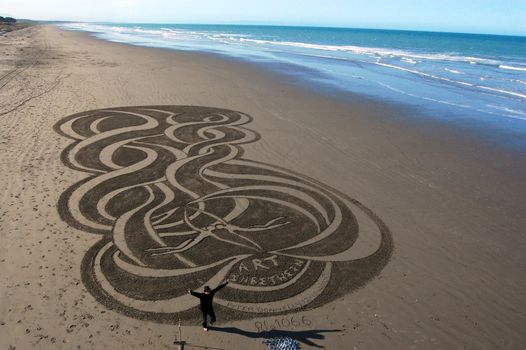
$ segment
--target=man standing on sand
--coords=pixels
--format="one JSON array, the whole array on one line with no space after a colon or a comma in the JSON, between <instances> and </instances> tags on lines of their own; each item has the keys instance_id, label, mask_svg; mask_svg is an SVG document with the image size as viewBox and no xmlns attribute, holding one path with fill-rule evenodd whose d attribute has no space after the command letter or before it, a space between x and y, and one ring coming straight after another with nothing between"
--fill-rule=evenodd
<instances>
[{"instance_id":1,"label":"man standing on sand","mask_svg":"<svg viewBox=\"0 0 526 350\"><path fill-rule=\"evenodd\" d=\"M216 320L216 318L213 306L213 298L215 293L226 286L229 282L227 279L224 283L216 287L215 289L211 290L209 286L204 286L204 293L195 292L188 288L188 293L200 299L200 309L202 313L203 317L203 323L202 323L204 331L208 331L207 320L207 316L210 315L210 323L213 324Z\"/></svg>"}]
</instances>

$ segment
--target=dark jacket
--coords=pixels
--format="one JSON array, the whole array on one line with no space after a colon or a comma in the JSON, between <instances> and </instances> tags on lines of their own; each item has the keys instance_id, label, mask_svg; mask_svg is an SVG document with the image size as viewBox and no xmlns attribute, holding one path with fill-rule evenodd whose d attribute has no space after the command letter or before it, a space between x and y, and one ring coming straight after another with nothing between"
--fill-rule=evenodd
<instances>
[{"instance_id":1,"label":"dark jacket","mask_svg":"<svg viewBox=\"0 0 526 350\"><path fill-rule=\"evenodd\" d=\"M200 309L205 311L207 310L211 310L213 309L213 305L212 305L214 294L221 289L225 287L228 283L229 282L225 282L225 283L220 285L214 289L211 290L208 294L195 292L190 290L190 294L200 299Z\"/></svg>"}]
</instances>

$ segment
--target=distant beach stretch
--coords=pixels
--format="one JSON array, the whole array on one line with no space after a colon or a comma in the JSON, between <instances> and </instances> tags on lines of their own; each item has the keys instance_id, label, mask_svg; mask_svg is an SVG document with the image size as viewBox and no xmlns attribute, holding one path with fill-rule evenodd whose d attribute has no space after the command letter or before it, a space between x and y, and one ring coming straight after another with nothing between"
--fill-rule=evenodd
<instances>
[{"instance_id":1,"label":"distant beach stretch","mask_svg":"<svg viewBox=\"0 0 526 350\"><path fill-rule=\"evenodd\" d=\"M307 27L245 26L223 25L112 24L65 23L62 28L86 31L106 40L145 46L219 53L267 65L279 72L325 89L349 91L393 102L399 102L418 107L432 117L451 121L468 119L490 124L493 129L509 123L500 119L509 118L526 121L526 37L403 31ZM523 136L526 136L526 127L523 125Z\"/></svg>"}]
</instances>

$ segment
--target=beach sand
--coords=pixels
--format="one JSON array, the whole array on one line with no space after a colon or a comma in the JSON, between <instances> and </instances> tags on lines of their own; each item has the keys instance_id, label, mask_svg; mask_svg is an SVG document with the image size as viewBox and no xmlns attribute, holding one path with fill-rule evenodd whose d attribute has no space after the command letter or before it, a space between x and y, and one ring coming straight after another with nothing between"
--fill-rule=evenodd
<instances>
[{"instance_id":1,"label":"beach sand","mask_svg":"<svg viewBox=\"0 0 526 350\"><path fill-rule=\"evenodd\" d=\"M264 349L261 332L272 327L288 331L288 335L301 341L303 350L317 346L329 349L523 349L526 343L524 328L526 317L526 256L524 252L526 240L526 154L498 148L489 137L482 137L470 130L420 118L411 109L379 103L359 96L329 96L246 63L205 54L138 47L98 40L81 33L64 31L52 26L36 26L0 36L0 132L2 195L0 210L0 343L2 349L116 349L171 349L178 330L176 325L131 317L98 302L82 280L81 265L86 252L99 241L101 236L76 228L61 219L57 207L61 193L89 175L66 166L61 159L61 152L74 141L58 133L53 127L66 116L94 109L128 106L189 105L222 108L244 112L254 119L246 126L259 134L259 141L243 144L244 158L284 167L359 201L388 227L394 248L384 268L357 289L311 309L267 317L230 317L226 309L218 309L219 330L204 333L199 325L197 307L192 310L194 316L184 320L182 331L189 349ZM349 279L362 272L353 271Z\"/></svg>"}]
</instances>

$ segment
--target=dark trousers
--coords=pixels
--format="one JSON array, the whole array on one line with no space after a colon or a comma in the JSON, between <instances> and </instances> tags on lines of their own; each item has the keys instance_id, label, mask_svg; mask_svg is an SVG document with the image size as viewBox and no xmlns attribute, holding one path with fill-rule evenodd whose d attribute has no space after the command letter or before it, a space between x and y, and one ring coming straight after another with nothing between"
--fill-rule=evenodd
<instances>
[{"instance_id":1,"label":"dark trousers","mask_svg":"<svg viewBox=\"0 0 526 350\"><path fill-rule=\"evenodd\" d=\"M216 321L216 318L215 313L213 308L209 308L211 309L201 309L201 310L203 317L203 321L202 326L206 329L208 324L207 320L208 316L210 316L210 320L212 324Z\"/></svg>"}]
</instances>

